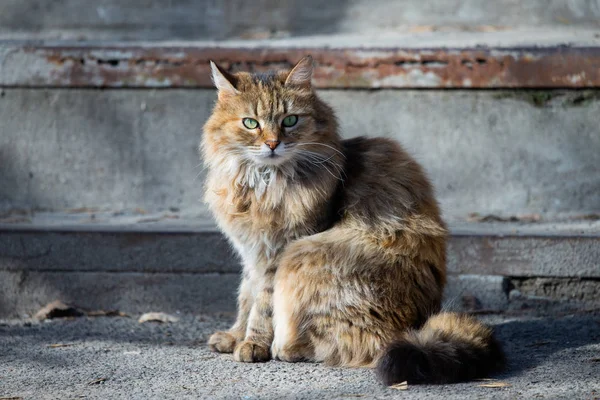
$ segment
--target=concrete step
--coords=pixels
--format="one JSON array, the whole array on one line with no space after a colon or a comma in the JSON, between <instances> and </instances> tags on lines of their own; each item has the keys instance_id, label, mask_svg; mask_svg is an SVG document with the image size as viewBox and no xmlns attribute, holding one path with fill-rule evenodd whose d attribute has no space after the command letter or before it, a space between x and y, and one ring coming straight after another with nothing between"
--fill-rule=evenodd
<instances>
[{"instance_id":1,"label":"concrete step","mask_svg":"<svg viewBox=\"0 0 600 400\"><path fill-rule=\"evenodd\" d=\"M288 0L281 1L261 0L249 2L241 0L207 1L178 0L174 1L146 0L139 2L125 2L117 0L97 0L92 7L77 0L57 0L50 2L35 0L4 0L0 6L0 38L99 40L162 40L185 39L190 40L296 36L338 33L366 33L382 31L414 31L440 30L448 32L459 31L486 31L513 28L586 26L600 28L600 3L596 0L529 0L525 2L510 0L487 2L476 0L425 0L415 1L381 0L377 1L359 0L308 1Z\"/></svg>"},{"instance_id":2,"label":"concrete step","mask_svg":"<svg viewBox=\"0 0 600 400\"><path fill-rule=\"evenodd\" d=\"M146 214L101 212L88 210L75 214L38 213L0 224L0 318L29 315L48 302L57 299L89 309L118 309L128 312L142 312L157 308L164 311L201 312L233 311L240 267L224 238L206 219L183 217L175 212L154 215ZM455 309L498 310L553 304L598 307L600 302L600 223L596 221L552 223L482 223L452 224L448 268L450 275L446 296L448 306Z\"/></svg>"},{"instance_id":3,"label":"concrete step","mask_svg":"<svg viewBox=\"0 0 600 400\"><path fill-rule=\"evenodd\" d=\"M535 214L551 220L568 216L594 215L600 212L600 135L597 122L600 103L600 40L594 30L581 28L537 29L526 35L510 31L479 34L439 32L361 36L361 47L356 47L356 37L346 35L255 41L154 43L0 43L0 159L3 169L0 179L0 210L57 210L82 208L119 209L142 208L151 212L175 208L193 216L209 216L201 203L203 172L197 150L202 126L210 113L215 98L208 72L208 59L215 59L230 69L260 70L289 66L302 55L312 52L317 63L315 82L324 98L334 106L345 138L360 135L387 136L399 140L424 164L437 190L447 220L463 221L472 213L505 217ZM118 90L89 90L110 87Z\"/></svg>"},{"instance_id":4,"label":"concrete step","mask_svg":"<svg viewBox=\"0 0 600 400\"><path fill-rule=\"evenodd\" d=\"M317 87L370 89L377 88L478 88L487 89L510 88L591 88L600 86L600 30L582 27L566 27L476 33L470 32L440 32L319 35L281 39L212 41L128 42L0 41L0 85L25 87L204 88L212 88L208 61L212 59L231 71L240 70L260 71L289 67L306 54L312 54L316 64L314 82Z\"/></svg>"},{"instance_id":5,"label":"concrete step","mask_svg":"<svg viewBox=\"0 0 600 400\"><path fill-rule=\"evenodd\" d=\"M166 311L232 311L239 268L201 201L204 174L197 150L202 128L216 99L208 75L208 60L213 58L229 69L261 70L288 66L308 52L316 59L315 83L324 99L335 108L344 138L363 135L397 138L427 168L453 233L449 248L448 305L482 310L559 304L577 294L576 304L598 305L600 184L600 134L597 117L600 110L600 39L594 27L577 27L477 33L453 31L350 33L273 40L151 43L98 43L0 42L0 284L0 315L21 316L56 298L88 308L117 308L137 313L157 306Z\"/></svg>"},{"instance_id":6,"label":"concrete step","mask_svg":"<svg viewBox=\"0 0 600 400\"><path fill-rule=\"evenodd\" d=\"M422 163L432 179L446 218L451 221L464 221L472 213L505 217L536 214L552 221L559 217L592 215L600 213L600 133L597 123L600 112L600 92L594 89L587 91L499 91L325 90L320 93L335 109L345 138L360 135L385 136L397 139ZM142 208L150 212L174 208L193 216L209 217L201 201L204 173L197 149L202 127L210 113L215 97L214 90L112 90L7 88L0 94L0 210L8 211L16 209L55 210L94 208L113 210Z\"/></svg>"}]
</instances>

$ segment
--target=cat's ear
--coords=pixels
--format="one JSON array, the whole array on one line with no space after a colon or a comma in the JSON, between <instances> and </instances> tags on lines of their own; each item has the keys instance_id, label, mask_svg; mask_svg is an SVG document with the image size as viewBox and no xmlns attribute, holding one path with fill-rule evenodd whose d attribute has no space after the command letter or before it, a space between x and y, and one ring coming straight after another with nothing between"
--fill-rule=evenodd
<instances>
[{"instance_id":1,"label":"cat's ear","mask_svg":"<svg viewBox=\"0 0 600 400\"><path fill-rule=\"evenodd\" d=\"M228 96L235 95L239 94L239 91L235 88L236 78L232 75L220 67L212 61L210 61L211 68L212 74L212 79L215 85L218 90L219 99L222 99Z\"/></svg>"},{"instance_id":2,"label":"cat's ear","mask_svg":"<svg viewBox=\"0 0 600 400\"><path fill-rule=\"evenodd\" d=\"M285 86L297 86L306 88L310 88L311 84L313 69L313 58L309 55L307 55L298 62L293 68L288 75L285 82Z\"/></svg>"}]
</instances>

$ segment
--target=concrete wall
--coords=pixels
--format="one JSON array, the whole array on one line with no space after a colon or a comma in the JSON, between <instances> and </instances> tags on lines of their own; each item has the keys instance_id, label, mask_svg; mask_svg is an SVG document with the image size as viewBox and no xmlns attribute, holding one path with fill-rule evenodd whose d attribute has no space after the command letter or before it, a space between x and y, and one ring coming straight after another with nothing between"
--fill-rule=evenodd
<instances>
[{"instance_id":1,"label":"concrete wall","mask_svg":"<svg viewBox=\"0 0 600 400\"><path fill-rule=\"evenodd\" d=\"M398 139L423 163L432 178L448 219L462 219L472 212L508 215L538 213L548 215L600 212L600 132L598 125L600 102L598 92L573 92L561 94L554 92L438 91L332 91L321 93L336 109L344 136L381 135ZM212 90L113 90L3 89L0 100L0 209L25 208L61 210L82 207L97 207L110 210L141 208L148 210L179 208L184 213L203 216L208 215L201 202L203 174L197 149L202 127L210 112L214 99Z\"/></svg>"},{"instance_id":2,"label":"concrete wall","mask_svg":"<svg viewBox=\"0 0 600 400\"><path fill-rule=\"evenodd\" d=\"M379 0L328 0L252 0L199 1L191 0L140 0L136 1L98 0L91 3L78 0L3 0L0 4L0 38L38 38L96 40L145 40L253 38L275 36L360 32L383 30L391 31L411 28L421 31L432 25L452 30L480 30L482 26L501 28L531 28L546 26L600 27L600 0L498 0L492 1L470 0L423 0L419 1Z\"/></svg>"}]
</instances>

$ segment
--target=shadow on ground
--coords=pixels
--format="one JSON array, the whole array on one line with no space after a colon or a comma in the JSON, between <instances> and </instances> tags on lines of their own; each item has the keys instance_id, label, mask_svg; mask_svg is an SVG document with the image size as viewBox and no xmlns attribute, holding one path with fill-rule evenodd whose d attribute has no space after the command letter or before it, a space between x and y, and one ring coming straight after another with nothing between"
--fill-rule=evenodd
<instances>
[{"instance_id":1,"label":"shadow on ground","mask_svg":"<svg viewBox=\"0 0 600 400\"><path fill-rule=\"evenodd\" d=\"M128 344L146 346L175 346L187 348L191 351L205 348L207 339L214 331L228 328L234 319L234 313L223 313L214 315L190 316L183 316L180 322L169 324L151 323L139 324L134 317L87 317L60 319L40 323L14 322L0 324L0 347L4 349L0 354L0 359L7 361L60 362L60 357L46 357L43 350L54 344L66 344L70 346L88 345L93 347L99 343L106 347L112 344ZM485 319L494 324L497 336L506 352L510 367L502 376L511 377L534 368L552 355L567 349L584 347L588 345L600 343L600 314L590 313L581 315L570 315L559 317L516 317L496 316Z\"/></svg>"}]
</instances>

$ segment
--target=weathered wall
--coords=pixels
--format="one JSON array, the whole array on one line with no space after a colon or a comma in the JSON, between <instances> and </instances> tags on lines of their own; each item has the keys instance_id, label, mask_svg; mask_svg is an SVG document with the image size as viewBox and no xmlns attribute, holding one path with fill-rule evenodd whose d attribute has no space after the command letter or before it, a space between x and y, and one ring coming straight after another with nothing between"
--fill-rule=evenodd
<instances>
[{"instance_id":1,"label":"weathered wall","mask_svg":"<svg viewBox=\"0 0 600 400\"><path fill-rule=\"evenodd\" d=\"M405 29L409 27L418 31L429 30L428 26L439 26L449 30L462 30L501 29L507 27L528 28L544 26L600 26L600 0L577 0L573 1L555 0L500 0L492 1L470 0L436 0L408 1L386 0L335 0L331 1L309 0L257 0L253 1L237 0L214 1L174 0L168 2L157 0L122 1L118 0L98 0L91 3L78 0L3 0L0 5L0 38L54 38L85 40L144 40L253 38L274 36L323 34Z\"/></svg>"},{"instance_id":2,"label":"weathered wall","mask_svg":"<svg viewBox=\"0 0 600 400\"><path fill-rule=\"evenodd\" d=\"M330 90L321 95L336 108L344 136L381 135L398 139L423 163L433 180L447 217L464 218L470 213L528 214L585 213L600 211L600 133L598 126L600 102L598 91L559 93L553 92L458 91L344 91ZM4 89L0 98L0 205L2 209L21 208L64 209L82 207L99 207L114 210L141 207L152 211L174 207L195 215L207 215L201 202L203 174L197 150L202 128L210 112L214 99L213 90L114 90Z\"/></svg>"}]
</instances>

